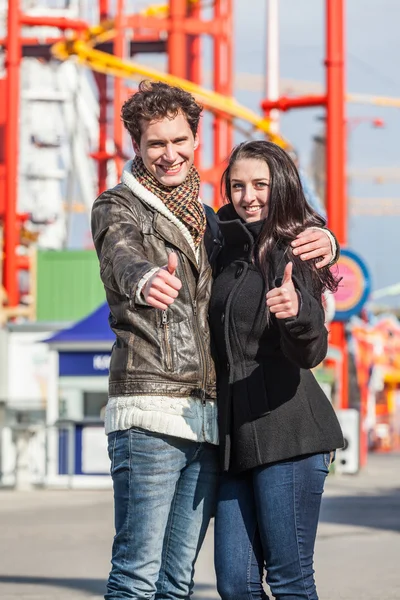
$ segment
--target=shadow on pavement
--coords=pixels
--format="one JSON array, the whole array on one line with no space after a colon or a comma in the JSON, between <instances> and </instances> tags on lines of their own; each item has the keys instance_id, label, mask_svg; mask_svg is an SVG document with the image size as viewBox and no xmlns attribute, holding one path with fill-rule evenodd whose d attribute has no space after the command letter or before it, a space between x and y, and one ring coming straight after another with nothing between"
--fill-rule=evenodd
<instances>
[{"instance_id":1,"label":"shadow on pavement","mask_svg":"<svg viewBox=\"0 0 400 600\"><path fill-rule=\"evenodd\" d=\"M106 584L105 580L97 579L61 578L22 576L15 575L13 576L0 575L0 584L30 585L45 586L74 590L96 595L103 596L106 590ZM219 598L213 585L199 583L195 585L193 600L216 600ZM211 590L215 595L210 597Z\"/></svg>"},{"instance_id":2,"label":"shadow on pavement","mask_svg":"<svg viewBox=\"0 0 400 600\"><path fill-rule=\"evenodd\" d=\"M10 575L0 575L0 583L9 584L46 586L60 588L64 588L86 592L89 594L102 595L106 592L106 581L101 579L61 578L41 577Z\"/></svg>"},{"instance_id":3,"label":"shadow on pavement","mask_svg":"<svg viewBox=\"0 0 400 600\"><path fill-rule=\"evenodd\" d=\"M197 584L195 583L193 596L193 600L219 600L220 598L216 590L215 585L211 584L207 584L201 583Z\"/></svg>"},{"instance_id":4,"label":"shadow on pavement","mask_svg":"<svg viewBox=\"0 0 400 600\"><path fill-rule=\"evenodd\" d=\"M388 492L387 488L382 494L370 495L342 496L325 497L322 502L320 522L348 525L400 532L400 488L394 488Z\"/></svg>"}]
</instances>

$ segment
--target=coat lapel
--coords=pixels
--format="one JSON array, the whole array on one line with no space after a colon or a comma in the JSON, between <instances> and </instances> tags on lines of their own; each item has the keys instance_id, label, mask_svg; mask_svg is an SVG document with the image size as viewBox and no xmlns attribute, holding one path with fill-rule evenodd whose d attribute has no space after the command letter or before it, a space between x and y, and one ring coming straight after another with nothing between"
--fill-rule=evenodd
<instances>
[{"instance_id":1,"label":"coat lapel","mask_svg":"<svg viewBox=\"0 0 400 600\"><path fill-rule=\"evenodd\" d=\"M181 233L176 225L157 211L154 216L153 225L155 230L168 242L183 252L195 267L198 271L199 266L192 248L189 243Z\"/></svg>"}]
</instances>

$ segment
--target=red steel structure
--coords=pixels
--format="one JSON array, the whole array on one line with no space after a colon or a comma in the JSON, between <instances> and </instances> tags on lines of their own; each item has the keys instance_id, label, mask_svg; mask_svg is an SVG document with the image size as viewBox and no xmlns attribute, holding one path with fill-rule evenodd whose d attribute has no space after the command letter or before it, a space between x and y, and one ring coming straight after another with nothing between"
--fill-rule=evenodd
<instances>
[{"instance_id":1,"label":"red steel structure","mask_svg":"<svg viewBox=\"0 0 400 600\"><path fill-rule=\"evenodd\" d=\"M347 242L347 203L346 180L346 136L345 97L344 4L345 0L326 0L326 94L318 96L288 97L282 97L274 101L264 100L261 105L266 114L273 109L285 111L290 109L322 106L326 107L326 198L328 221L329 226L337 237L341 246L345 246ZM341 408L348 408L348 358L347 345L345 337L345 327L343 323L335 322L330 325L330 340L332 344L340 348L342 352Z\"/></svg>"},{"instance_id":2,"label":"red steel structure","mask_svg":"<svg viewBox=\"0 0 400 600\"><path fill-rule=\"evenodd\" d=\"M130 53L148 50L167 52L169 73L201 83L203 62L201 47L203 35L210 36L213 42L213 89L229 97L233 96L233 37L232 32L233 0L215 0L207 10L213 15L207 20L203 19L201 2L186 0L169 0L169 14L162 18L137 14L125 15L124 0L99 0L99 20L112 16L115 21L116 35L107 49L118 56L124 56L128 32L132 40ZM19 264L16 252L18 242L17 185L19 148L18 143L20 80L21 59L27 47L37 46L44 50L57 39L41 40L33 38L22 38L21 26L53 26L62 30L85 31L89 27L87 23L78 19L67 19L62 17L28 16L21 11L19 0L8 0L8 35L3 42L6 47L6 76L5 87L6 109L4 167L0 172L4 173L5 194L4 209L4 273L3 280L10 307L19 303L17 277L18 269L27 266ZM322 96L309 96L297 98L281 98L272 102L265 100L261 106L266 113L274 108L282 110L320 105L326 107L327 117L326 199L329 224L343 246L347 241L347 210L346 205L344 83L344 0L326 0L326 94ZM100 106L98 150L93 156L98 162L98 191L102 191L106 188L107 165L111 159L116 161L117 173L121 172L123 160L123 131L119 116L121 103L126 96L126 89L122 80L115 80L111 89L108 75L96 74ZM220 206L219 181L224 162L233 144L232 123L216 114L213 121L213 142L212 167L203 168L200 153L196 158L203 182L213 185L214 207ZM347 407L347 359L343 325L336 323L332 325L331 342L343 349L343 407ZM110 134L109 121L111 103L113 109L112 116L115 153L107 153L106 142ZM111 4L117 11L111 16ZM109 96L112 88L112 101Z\"/></svg>"},{"instance_id":3,"label":"red steel structure","mask_svg":"<svg viewBox=\"0 0 400 600\"><path fill-rule=\"evenodd\" d=\"M164 18L147 16L139 14L127 15L124 10L124 0L99 0L99 21L114 18L116 34L107 50L122 58L126 45L127 30L134 41L131 45L131 53L138 51L165 51L168 56L168 69L170 73L201 84L202 66L201 39L204 34L210 36L213 41L214 72L213 81L214 90L229 96L233 95L232 30L232 0L214 0L211 18L206 21L202 16L202 3L189 0L170 0L168 15ZM16 210L17 205L19 96L21 60L26 49L36 46L35 56L49 56L49 46L58 39L22 38L21 26L53 26L65 31L85 32L90 25L82 20L59 17L26 15L21 11L20 0L9 0L7 38L1 42L6 48L6 79L4 83L6 100L6 110L4 166L0 167L0 175L4 172L5 199L4 204L4 269L3 280L10 306L16 306L19 301L17 277L19 268L26 268L26 262L19 264L16 252L18 241L18 216ZM123 162L123 129L120 119L120 107L127 94L123 81L115 79L110 101L111 86L107 75L96 73L99 99L99 136L97 152L92 155L98 162L98 193L106 188L108 160L116 160L117 174L121 173ZM212 168L202 169L200 153L195 157L204 183L210 183L214 188L213 199L215 207L220 203L218 183L222 172L223 164L233 144L232 124L215 114L213 128L213 145ZM107 150L107 140L110 136L110 120L113 124L112 134L115 150L112 155ZM163 37L166 31L168 35L166 44ZM115 10L114 14L110 14L112 4ZM113 109L110 116L110 103Z\"/></svg>"}]
</instances>

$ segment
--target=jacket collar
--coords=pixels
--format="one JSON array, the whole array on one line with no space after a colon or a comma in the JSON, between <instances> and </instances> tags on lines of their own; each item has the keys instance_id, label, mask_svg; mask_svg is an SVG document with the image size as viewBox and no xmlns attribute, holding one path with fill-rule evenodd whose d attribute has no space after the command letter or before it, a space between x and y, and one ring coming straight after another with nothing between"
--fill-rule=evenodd
<instances>
[{"instance_id":1,"label":"jacket collar","mask_svg":"<svg viewBox=\"0 0 400 600\"><path fill-rule=\"evenodd\" d=\"M221 233L224 239L224 244L229 247L230 256L237 259L242 258L245 260L251 260L253 256L254 248L257 239L262 227L262 221L250 224L246 224L244 220L240 218L231 204L226 204L217 213Z\"/></svg>"},{"instance_id":2,"label":"jacket collar","mask_svg":"<svg viewBox=\"0 0 400 600\"><path fill-rule=\"evenodd\" d=\"M162 200L142 185L133 175L131 170L133 160L126 162L124 167L121 179L122 183L126 185L133 193L151 208L166 219L156 217L155 222L155 227L162 236L170 242L176 244L176 241L170 230L167 223L165 223L165 219L173 223L179 229L190 248L189 257L196 266L198 266L200 244L198 249L196 249L193 239L188 229L167 207ZM186 255L189 252L185 251Z\"/></svg>"}]
</instances>

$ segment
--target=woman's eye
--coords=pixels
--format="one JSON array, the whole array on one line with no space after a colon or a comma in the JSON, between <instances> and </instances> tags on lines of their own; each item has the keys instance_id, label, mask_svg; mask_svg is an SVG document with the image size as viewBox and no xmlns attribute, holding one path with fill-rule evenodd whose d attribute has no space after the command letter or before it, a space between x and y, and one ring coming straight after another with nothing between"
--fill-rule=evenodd
<instances>
[{"instance_id":1,"label":"woman's eye","mask_svg":"<svg viewBox=\"0 0 400 600\"><path fill-rule=\"evenodd\" d=\"M232 184L232 189L241 189L243 187L242 184L238 183L234 183L236 184Z\"/></svg>"}]
</instances>

